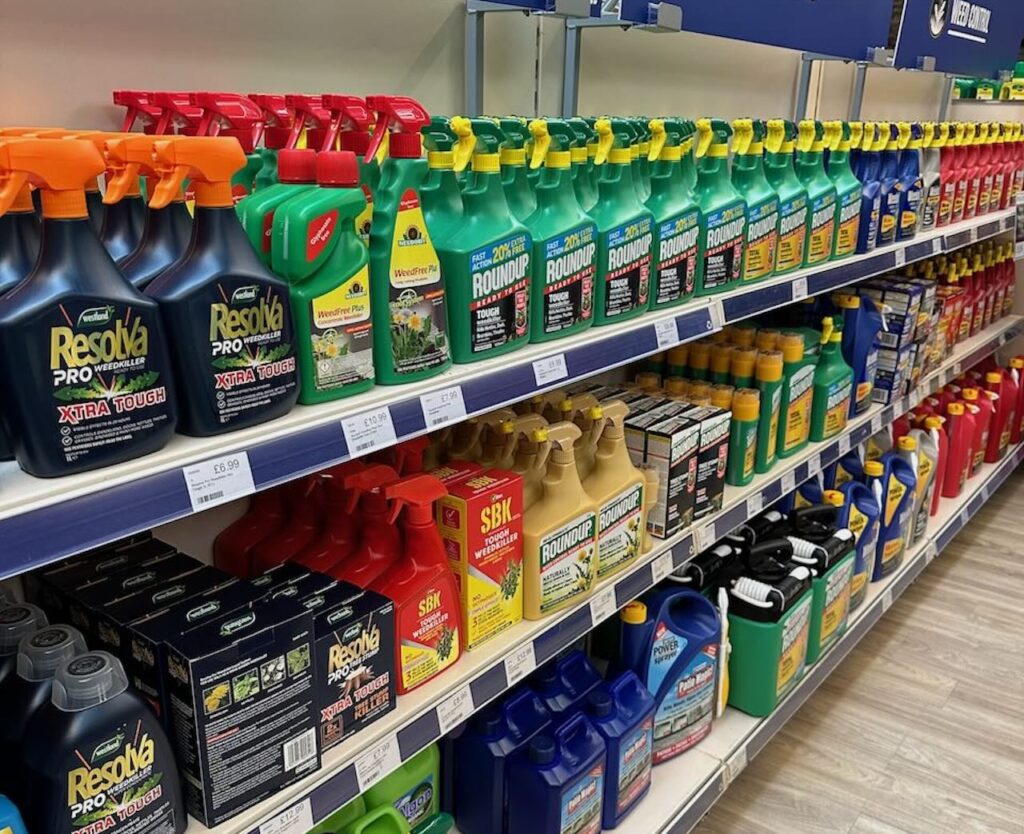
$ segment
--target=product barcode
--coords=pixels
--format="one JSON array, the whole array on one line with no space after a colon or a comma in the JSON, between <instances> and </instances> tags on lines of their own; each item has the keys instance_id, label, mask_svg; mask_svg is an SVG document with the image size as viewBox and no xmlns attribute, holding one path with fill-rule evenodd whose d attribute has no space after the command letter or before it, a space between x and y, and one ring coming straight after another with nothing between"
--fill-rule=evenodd
<instances>
[{"instance_id":1,"label":"product barcode","mask_svg":"<svg viewBox=\"0 0 1024 834\"><path fill-rule=\"evenodd\" d=\"M294 770L316 757L316 735L314 729L310 729L299 736L283 744L284 766L286 771Z\"/></svg>"},{"instance_id":2,"label":"product barcode","mask_svg":"<svg viewBox=\"0 0 1024 834\"><path fill-rule=\"evenodd\" d=\"M223 498L224 492L222 491L215 492L196 496L196 503L203 504Z\"/></svg>"},{"instance_id":3,"label":"product barcode","mask_svg":"<svg viewBox=\"0 0 1024 834\"><path fill-rule=\"evenodd\" d=\"M366 451L373 448L376 444L372 441L368 441L355 446L355 452L361 452Z\"/></svg>"}]
</instances>

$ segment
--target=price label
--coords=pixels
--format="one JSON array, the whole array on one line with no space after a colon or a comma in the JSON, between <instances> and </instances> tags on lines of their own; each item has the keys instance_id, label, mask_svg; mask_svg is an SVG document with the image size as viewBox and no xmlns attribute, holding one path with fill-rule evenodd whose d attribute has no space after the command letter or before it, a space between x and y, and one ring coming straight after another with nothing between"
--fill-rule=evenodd
<instances>
[{"instance_id":1,"label":"price label","mask_svg":"<svg viewBox=\"0 0 1024 834\"><path fill-rule=\"evenodd\" d=\"M981 493L983 502L987 502L990 496L990 492L987 484L981 487Z\"/></svg>"},{"instance_id":2,"label":"price label","mask_svg":"<svg viewBox=\"0 0 1024 834\"><path fill-rule=\"evenodd\" d=\"M782 477L782 492L784 496L790 493L794 490L796 485L795 480L795 472L791 470L784 473Z\"/></svg>"},{"instance_id":3,"label":"price label","mask_svg":"<svg viewBox=\"0 0 1024 834\"><path fill-rule=\"evenodd\" d=\"M887 587L882 594L882 612L884 613L888 611L893 602L893 592L891 587Z\"/></svg>"},{"instance_id":4,"label":"price label","mask_svg":"<svg viewBox=\"0 0 1024 834\"><path fill-rule=\"evenodd\" d=\"M672 552L670 551L662 554L655 559L652 564L652 575L655 583L659 583L669 576L674 571L674 562Z\"/></svg>"},{"instance_id":5,"label":"price label","mask_svg":"<svg viewBox=\"0 0 1024 834\"><path fill-rule=\"evenodd\" d=\"M395 444L397 439L389 407L383 406L341 420L341 425L350 456L362 455L379 448Z\"/></svg>"},{"instance_id":6,"label":"price label","mask_svg":"<svg viewBox=\"0 0 1024 834\"><path fill-rule=\"evenodd\" d=\"M838 444L840 456L846 455L851 449L851 436L843 434L839 439Z\"/></svg>"},{"instance_id":7,"label":"price label","mask_svg":"<svg viewBox=\"0 0 1024 834\"><path fill-rule=\"evenodd\" d=\"M943 250L942 237L935 237L932 242L932 254L935 255L940 254Z\"/></svg>"},{"instance_id":8,"label":"price label","mask_svg":"<svg viewBox=\"0 0 1024 834\"><path fill-rule=\"evenodd\" d=\"M537 387L543 387L557 381L569 377L564 353L533 361L533 369Z\"/></svg>"},{"instance_id":9,"label":"price label","mask_svg":"<svg viewBox=\"0 0 1024 834\"><path fill-rule=\"evenodd\" d=\"M798 277L793 279L792 286L792 301L798 301L808 297L808 286L806 277Z\"/></svg>"},{"instance_id":10,"label":"price label","mask_svg":"<svg viewBox=\"0 0 1024 834\"><path fill-rule=\"evenodd\" d=\"M929 542L925 550L925 561L926 565L930 564L937 557L938 553L937 545L933 542Z\"/></svg>"},{"instance_id":11,"label":"price label","mask_svg":"<svg viewBox=\"0 0 1024 834\"><path fill-rule=\"evenodd\" d=\"M894 251L895 261L895 266L898 268L904 266L906 263L906 250L901 248Z\"/></svg>"},{"instance_id":12,"label":"price label","mask_svg":"<svg viewBox=\"0 0 1024 834\"><path fill-rule=\"evenodd\" d=\"M534 645L532 639L526 643L517 647L505 660L505 669L508 688L513 686L535 670L537 663Z\"/></svg>"},{"instance_id":13,"label":"price label","mask_svg":"<svg viewBox=\"0 0 1024 834\"><path fill-rule=\"evenodd\" d=\"M401 765L401 756L396 734L392 733L362 754L356 758L354 763L359 791L363 793Z\"/></svg>"},{"instance_id":14,"label":"price label","mask_svg":"<svg viewBox=\"0 0 1024 834\"><path fill-rule=\"evenodd\" d=\"M217 506L256 492L247 452L242 451L187 466L182 469L194 513Z\"/></svg>"},{"instance_id":15,"label":"price label","mask_svg":"<svg viewBox=\"0 0 1024 834\"><path fill-rule=\"evenodd\" d=\"M871 425L871 433L876 434L881 431L883 424L883 416L880 412L872 416L870 427Z\"/></svg>"},{"instance_id":16,"label":"price label","mask_svg":"<svg viewBox=\"0 0 1024 834\"><path fill-rule=\"evenodd\" d=\"M447 388L419 396L426 426L431 429L447 423L464 419L467 414L461 385Z\"/></svg>"},{"instance_id":17,"label":"price label","mask_svg":"<svg viewBox=\"0 0 1024 834\"><path fill-rule=\"evenodd\" d=\"M959 361L953 365L952 372L952 377L955 378L960 376L962 372L962 365Z\"/></svg>"},{"instance_id":18,"label":"price label","mask_svg":"<svg viewBox=\"0 0 1024 834\"><path fill-rule=\"evenodd\" d=\"M977 242L978 238L978 227L971 227L969 235L971 243Z\"/></svg>"},{"instance_id":19,"label":"price label","mask_svg":"<svg viewBox=\"0 0 1024 834\"><path fill-rule=\"evenodd\" d=\"M615 590L614 585L597 593L592 599L590 604L592 621L593 625L595 626L614 614L617 609Z\"/></svg>"},{"instance_id":20,"label":"price label","mask_svg":"<svg viewBox=\"0 0 1024 834\"><path fill-rule=\"evenodd\" d=\"M693 529L693 536L695 553L700 553L710 548L715 543L716 539L714 529L714 523L699 527Z\"/></svg>"},{"instance_id":21,"label":"price label","mask_svg":"<svg viewBox=\"0 0 1024 834\"><path fill-rule=\"evenodd\" d=\"M726 783L731 784L736 780L746 767L748 763L748 757L746 745L738 750L727 760L725 770Z\"/></svg>"},{"instance_id":22,"label":"price label","mask_svg":"<svg viewBox=\"0 0 1024 834\"><path fill-rule=\"evenodd\" d=\"M470 717L474 711L474 703L470 685L466 684L450 696L438 704L436 711L441 735L447 734L450 730Z\"/></svg>"},{"instance_id":23,"label":"price label","mask_svg":"<svg viewBox=\"0 0 1024 834\"><path fill-rule=\"evenodd\" d=\"M676 319L674 317L657 321L654 326L658 348L663 349L671 348L678 344L680 340Z\"/></svg>"},{"instance_id":24,"label":"price label","mask_svg":"<svg viewBox=\"0 0 1024 834\"><path fill-rule=\"evenodd\" d=\"M812 477L822 470L820 454L815 454L810 457L807 462L808 472L808 477Z\"/></svg>"},{"instance_id":25,"label":"price label","mask_svg":"<svg viewBox=\"0 0 1024 834\"><path fill-rule=\"evenodd\" d=\"M709 304L710 331L717 331L723 329L725 325L725 319L724 308L720 300L714 298Z\"/></svg>"},{"instance_id":26,"label":"price label","mask_svg":"<svg viewBox=\"0 0 1024 834\"><path fill-rule=\"evenodd\" d=\"M750 496L746 501L746 513L748 519L755 517L762 512L764 503L762 494L759 492Z\"/></svg>"},{"instance_id":27,"label":"price label","mask_svg":"<svg viewBox=\"0 0 1024 834\"><path fill-rule=\"evenodd\" d=\"M306 798L299 803L281 812L259 826L259 834L305 834L313 827L314 823L312 816L310 799Z\"/></svg>"},{"instance_id":28,"label":"price label","mask_svg":"<svg viewBox=\"0 0 1024 834\"><path fill-rule=\"evenodd\" d=\"M967 507L964 507L959 513L959 521L960 527L965 527L969 520L969 513Z\"/></svg>"}]
</instances>

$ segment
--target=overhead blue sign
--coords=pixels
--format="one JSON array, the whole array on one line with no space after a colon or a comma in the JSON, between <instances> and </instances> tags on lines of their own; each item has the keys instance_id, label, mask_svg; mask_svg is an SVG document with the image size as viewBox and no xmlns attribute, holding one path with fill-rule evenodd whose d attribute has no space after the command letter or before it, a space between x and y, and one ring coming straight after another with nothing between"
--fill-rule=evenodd
<instances>
[{"instance_id":1,"label":"overhead blue sign","mask_svg":"<svg viewBox=\"0 0 1024 834\"><path fill-rule=\"evenodd\" d=\"M661 2L653 2L649 0L620 0L619 9L619 19L633 23L644 24L656 24L658 20L658 7L662 5L682 7L682 0L661 0Z\"/></svg>"},{"instance_id":2,"label":"overhead blue sign","mask_svg":"<svg viewBox=\"0 0 1024 834\"><path fill-rule=\"evenodd\" d=\"M1024 0L906 0L896 45L895 64L900 67L920 67L926 58L934 58L934 70L972 76L993 77L1002 69L1011 69L1016 61L1024 32Z\"/></svg>"}]
</instances>

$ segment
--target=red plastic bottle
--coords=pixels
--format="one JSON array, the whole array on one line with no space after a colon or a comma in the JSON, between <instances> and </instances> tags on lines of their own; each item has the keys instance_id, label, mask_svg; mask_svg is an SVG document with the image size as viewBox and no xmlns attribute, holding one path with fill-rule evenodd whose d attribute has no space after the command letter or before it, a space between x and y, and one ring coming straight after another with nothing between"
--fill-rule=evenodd
<instances>
[{"instance_id":1,"label":"red plastic bottle","mask_svg":"<svg viewBox=\"0 0 1024 834\"><path fill-rule=\"evenodd\" d=\"M974 415L974 431L971 442L971 463L968 477L973 477L984 460L995 410L992 400L983 394L978 388L968 387L962 390L962 399L968 414Z\"/></svg>"},{"instance_id":2,"label":"red plastic bottle","mask_svg":"<svg viewBox=\"0 0 1024 834\"><path fill-rule=\"evenodd\" d=\"M458 587L434 519L434 501L445 496L448 491L437 478L429 475L415 475L385 487L385 497L394 502L389 520L393 523L405 505L401 528L403 543L401 558L369 587L394 600L396 624L395 662L398 673L398 694L403 695L430 680L456 662L462 654L461 614Z\"/></svg>"},{"instance_id":3,"label":"red plastic bottle","mask_svg":"<svg viewBox=\"0 0 1024 834\"><path fill-rule=\"evenodd\" d=\"M359 517L349 505L348 494L345 487L345 478L362 470L365 465L359 460L351 460L327 470L320 474L321 481L322 512L319 533L289 560L315 571L327 573L338 563L347 558L357 549L359 541Z\"/></svg>"},{"instance_id":4,"label":"red plastic bottle","mask_svg":"<svg viewBox=\"0 0 1024 834\"><path fill-rule=\"evenodd\" d=\"M1018 356L1010 359L1007 373L1017 387L1017 395L1015 407L1015 418L1011 427L1010 443L1014 445L1020 443L1024 434L1024 357Z\"/></svg>"},{"instance_id":5,"label":"red plastic bottle","mask_svg":"<svg viewBox=\"0 0 1024 834\"><path fill-rule=\"evenodd\" d=\"M1014 167L1013 183L1010 196L1009 205L1013 205L1017 194L1024 190L1024 137L1019 127L1014 132L1015 137L1011 154Z\"/></svg>"},{"instance_id":6,"label":"red plastic bottle","mask_svg":"<svg viewBox=\"0 0 1024 834\"><path fill-rule=\"evenodd\" d=\"M935 482L929 515L935 515L938 510L939 501L943 494L942 490L949 456L949 441L945 431L943 418L936 416L932 416L925 419L925 429L936 443L938 450L938 458L936 465Z\"/></svg>"},{"instance_id":7,"label":"red plastic bottle","mask_svg":"<svg viewBox=\"0 0 1024 834\"><path fill-rule=\"evenodd\" d=\"M399 477L392 467L381 465L373 465L345 479L345 486L349 494L349 507L354 510L358 503L362 532L360 544L350 556L334 565L328 572L333 578L346 581L362 588L367 588L392 567L402 554L402 542L398 527L388 520L388 502L384 494L385 487L398 481Z\"/></svg>"},{"instance_id":8,"label":"red plastic bottle","mask_svg":"<svg viewBox=\"0 0 1024 834\"><path fill-rule=\"evenodd\" d=\"M964 157L964 167L966 186L966 195L963 219L972 219L978 214L978 198L981 187L980 153L981 147L980 136L970 129L974 127L977 131L981 125L968 125L968 136L972 136Z\"/></svg>"},{"instance_id":9,"label":"red plastic bottle","mask_svg":"<svg viewBox=\"0 0 1024 834\"><path fill-rule=\"evenodd\" d=\"M322 488L320 479L315 475L289 484L287 505L288 515L283 525L256 545L252 550L251 563L252 577L259 577L271 568L289 560L311 542L320 530L322 502L320 497Z\"/></svg>"},{"instance_id":10,"label":"red plastic bottle","mask_svg":"<svg viewBox=\"0 0 1024 834\"><path fill-rule=\"evenodd\" d=\"M246 513L218 534L213 543L213 560L216 567L240 579L252 579L252 551L261 542L280 528L286 519L286 492L289 486L285 485L258 492L251 497L249 507Z\"/></svg>"},{"instance_id":11,"label":"red plastic bottle","mask_svg":"<svg viewBox=\"0 0 1024 834\"><path fill-rule=\"evenodd\" d=\"M896 447L900 438L908 434L911 428L910 415L908 413L900 416L895 419L892 424L892 435L893 447Z\"/></svg>"},{"instance_id":12,"label":"red plastic bottle","mask_svg":"<svg viewBox=\"0 0 1024 834\"><path fill-rule=\"evenodd\" d=\"M954 144L954 131L952 131L946 143L940 150L940 200L936 226L941 227L948 225L952 219L954 199L957 181L956 168L957 149Z\"/></svg>"},{"instance_id":13,"label":"red plastic bottle","mask_svg":"<svg viewBox=\"0 0 1024 834\"><path fill-rule=\"evenodd\" d=\"M1018 424L1017 413L1017 404L1020 394L1019 386L1007 370L986 372L985 383L987 392L995 395L995 414L985 455L985 461L989 463L996 462L1004 457L1010 445L1013 425Z\"/></svg>"},{"instance_id":14,"label":"red plastic bottle","mask_svg":"<svg viewBox=\"0 0 1024 834\"><path fill-rule=\"evenodd\" d=\"M948 452L941 492L942 497L953 498L959 496L967 479L971 461L971 443L975 428L973 419L966 413L965 405L959 401L948 405L946 429L948 440Z\"/></svg>"},{"instance_id":15,"label":"red plastic bottle","mask_svg":"<svg viewBox=\"0 0 1024 834\"><path fill-rule=\"evenodd\" d=\"M985 138L979 145L978 152L978 175L979 183L977 197L977 205L976 216L982 216L990 210L990 198L993 180L993 144L991 140L993 125L986 125Z\"/></svg>"},{"instance_id":16,"label":"red plastic bottle","mask_svg":"<svg viewBox=\"0 0 1024 834\"><path fill-rule=\"evenodd\" d=\"M959 123L956 129L956 143L953 149L952 162L953 205L951 216L951 222L956 223L963 220L966 206L966 195L968 184L968 169L967 165L968 151L965 135L965 124Z\"/></svg>"}]
</instances>

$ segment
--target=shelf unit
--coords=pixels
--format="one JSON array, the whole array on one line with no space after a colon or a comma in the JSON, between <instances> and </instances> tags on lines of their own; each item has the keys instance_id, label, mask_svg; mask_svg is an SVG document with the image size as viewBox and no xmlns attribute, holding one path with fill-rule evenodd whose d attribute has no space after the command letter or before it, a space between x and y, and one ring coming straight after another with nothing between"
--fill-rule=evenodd
<instances>
[{"instance_id":1,"label":"shelf unit","mask_svg":"<svg viewBox=\"0 0 1024 834\"><path fill-rule=\"evenodd\" d=\"M719 330L726 325L812 295L817 295L1013 229L1014 210L1005 210L922 234L910 241L727 292L710 299L697 299L670 311L651 312L631 322L594 329L554 343L527 346L513 355L455 368L427 382L393 387L379 386L365 394L326 405L297 407L289 414L269 423L210 439L175 436L165 450L106 469L49 481L28 476L13 463L0 464L0 540L6 544L0 579L12 576L55 560L216 506L217 500L201 504L193 499L185 472L202 463L210 467L230 456L236 459L243 476L241 488L223 496L225 501L276 485L461 420L591 376Z\"/></svg>"},{"instance_id":2,"label":"shelf unit","mask_svg":"<svg viewBox=\"0 0 1024 834\"><path fill-rule=\"evenodd\" d=\"M803 453L779 462L771 472L758 476L746 488L726 487L723 509L670 539L656 540L652 550L618 575L599 584L590 598L540 621L524 621L476 651L467 652L452 669L399 700L397 709L325 755L321 770L212 830L217 834L269 834L277 831L283 819L300 818L312 827L508 689L536 667L589 632L595 626L722 537L907 411L948 381L1024 332L1024 317L1009 316L959 346L940 367L921 380L912 393L886 406L877 405L850 421L843 435L829 442L812 444ZM207 829L190 819L189 834L200 834Z\"/></svg>"}]
</instances>

